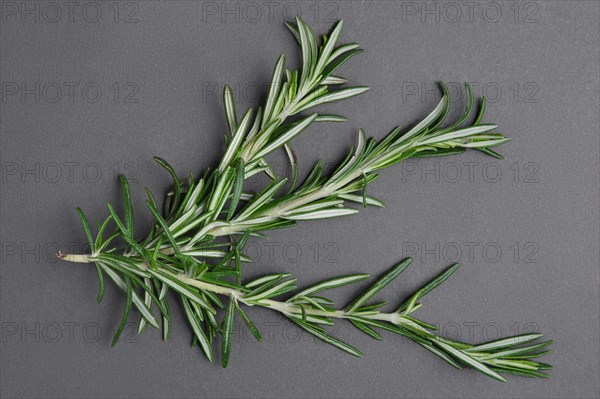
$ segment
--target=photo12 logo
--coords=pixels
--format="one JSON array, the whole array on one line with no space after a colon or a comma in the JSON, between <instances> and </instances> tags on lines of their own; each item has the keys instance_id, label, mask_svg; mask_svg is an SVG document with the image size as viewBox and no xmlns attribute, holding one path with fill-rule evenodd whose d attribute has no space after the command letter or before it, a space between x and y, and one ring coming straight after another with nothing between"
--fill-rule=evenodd
<instances>
[{"instance_id":1,"label":"photo12 logo","mask_svg":"<svg viewBox=\"0 0 600 399\"><path fill-rule=\"evenodd\" d=\"M235 82L231 83L208 81L203 81L200 87L203 103L212 103L215 101L221 101L225 86L229 86L233 94L236 103L253 103L259 100L264 93L268 93L273 84L269 81L261 82L247 82L239 83Z\"/></svg>"},{"instance_id":2,"label":"photo12 logo","mask_svg":"<svg viewBox=\"0 0 600 399\"><path fill-rule=\"evenodd\" d=\"M14 24L19 23L23 24L44 23L50 24L71 23L88 23L92 24L107 23L138 24L139 20L140 8L138 2L128 1L76 1L68 0L66 1L4 1L0 3L1 20L3 24Z\"/></svg>"},{"instance_id":3,"label":"photo12 logo","mask_svg":"<svg viewBox=\"0 0 600 399\"><path fill-rule=\"evenodd\" d=\"M485 97L487 103L516 103L535 104L540 102L540 86L535 82L478 82L469 82L473 90L473 94L476 99ZM401 87L401 97L403 103L419 102L424 103L438 100L440 95L440 90L439 86L431 82L402 82ZM448 89L448 93L449 97L452 102L466 102L467 96L464 88L465 82L451 82L445 82Z\"/></svg>"},{"instance_id":4,"label":"photo12 logo","mask_svg":"<svg viewBox=\"0 0 600 399\"><path fill-rule=\"evenodd\" d=\"M524 2L514 1L403 1L401 7L401 16L400 20L404 23L473 23L481 21L487 23L497 23L504 21L516 24L530 24L539 23L541 19L541 8L539 2L528 1Z\"/></svg>"},{"instance_id":5,"label":"photo12 logo","mask_svg":"<svg viewBox=\"0 0 600 399\"><path fill-rule=\"evenodd\" d=\"M3 81L0 86L0 96L2 103L18 102L23 103L70 103L81 102L89 104L99 103L102 100L115 103L134 104L139 103L139 99L140 85L135 82L111 82L106 84L95 82L61 81L43 82L36 80L34 81Z\"/></svg>"},{"instance_id":6,"label":"photo12 logo","mask_svg":"<svg viewBox=\"0 0 600 399\"><path fill-rule=\"evenodd\" d=\"M226 23L267 23L280 22L280 20L291 21L297 16L303 18L306 22L313 23L333 23L340 19L339 3L335 1L202 1L201 6L202 22L207 23L211 22Z\"/></svg>"},{"instance_id":7,"label":"photo12 logo","mask_svg":"<svg viewBox=\"0 0 600 399\"><path fill-rule=\"evenodd\" d=\"M464 161L456 162L445 160L441 161L428 158L417 160L406 160L401 165L401 179L403 183L411 181L418 181L423 184L441 183L445 184L468 183L498 184L504 181L524 185L541 183L542 179L539 163L533 162L524 162L516 161L508 162L488 161L484 162L474 161Z\"/></svg>"},{"instance_id":8,"label":"photo12 logo","mask_svg":"<svg viewBox=\"0 0 600 399\"><path fill-rule=\"evenodd\" d=\"M114 182L118 182L120 174L126 175L130 183L138 183L136 176L138 171L138 165L134 162L127 161L110 165L102 165L96 162L83 162L71 160L61 161L55 161L42 162L22 161L18 162L10 161L0 163L0 181L4 184L49 184L72 183L97 183L104 179L111 178Z\"/></svg>"},{"instance_id":9,"label":"photo12 logo","mask_svg":"<svg viewBox=\"0 0 600 399\"><path fill-rule=\"evenodd\" d=\"M118 325L104 327L100 324L95 322L65 321L3 321L0 328L1 334L0 341L4 344L43 344L72 343L101 344L110 340L117 330ZM138 343L137 328L137 323L129 322L125 326L121 335L120 343Z\"/></svg>"},{"instance_id":10,"label":"photo12 logo","mask_svg":"<svg viewBox=\"0 0 600 399\"><path fill-rule=\"evenodd\" d=\"M402 253L404 257L411 257L419 259L423 263L433 262L438 263L452 263L456 262L473 264L478 263L496 264L504 261L508 261L517 264L535 264L540 262L540 248L539 244L533 241L519 241L503 244L494 241L478 242L475 241L471 242L407 242L402 243Z\"/></svg>"},{"instance_id":11,"label":"photo12 logo","mask_svg":"<svg viewBox=\"0 0 600 399\"><path fill-rule=\"evenodd\" d=\"M301 243L292 241L284 242L260 240L261 241L249 241L244 249L244 254L255 263L268 264L274 264L289 263L294 264L302 262L302 264L310 263L319 264L335 264L339 263L340 244L331 241L323 242L315 242Z\"/></svg>"}]
</instances>

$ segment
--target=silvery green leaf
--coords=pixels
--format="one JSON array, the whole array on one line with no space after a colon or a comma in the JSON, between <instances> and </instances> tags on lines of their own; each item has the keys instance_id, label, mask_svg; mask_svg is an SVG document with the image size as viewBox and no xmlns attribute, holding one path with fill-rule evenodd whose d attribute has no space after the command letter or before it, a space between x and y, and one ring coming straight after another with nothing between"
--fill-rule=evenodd
<instances>
[{"instance_id":1,"label":"silvery green leaf","mask_svg":"<svg viewBox=\"0 0 600 399\"><path fill-rule=\"evenodd\" d=\"M230 86L225 84L223 95L223 99L225 110L226 117L229 128L230 133L232 136L237 128L237 118L235 106L234 96Z\"/></svg>"},{"instance_id":2,"label":"silvery green leaf","mask_svg":"<svg viewBox=\"0 0 600 399\"><path fill-rule=\"evenodd\" d=\"M225 251L213 250L191 250L189 251L182 252L184 255L197 257L216 258L222 258L229 253ZM245 256L242 256L241 259L243 262L250 263L251 259Z\"/></svg>"},{"instance_id":3,"label":"silvery green leaf","mask_svg":"<svg viewBox=\"0 0 600 399\"><path fill-rule=\"evenodd\" d=\"M324 312L327 312L327 308L326 310L318 301L313 299L313 298L305 296L301 296L296 298L296 295L292 298L287 300L286 302L290 303L299 304L303 304L310 305L316 309L320 310Z\"/></svg>"},{"instance_id":4,"label":"silvery green leaf","mask_svg":"<svg viewBox=\"0 0 600 399\"><path fill-rule=\"evenodd\" d=\"M482 125L461 129L451 132L445 134L437 135L428 139L423 140L418 142L421 145L429 145L443 142L457 139L464 138L493 130L498 126L490 123L489 125Z\"/></svg>"},{"instance_id":5,"label":"silvery green leaf","mask_svg":"<svg viewBox=\"0 0 600 399\"><path fill-rule=\"evenodd\" d=\"M443 113L445 108L449 100L447 96L443 96L438 104L434 110L424 119L406 133L400 136L400 138L395 141L393 145L395 146L405 142L412 137L420 133L437 119Z\"/></svg>"},{"instance_id":6,"label":"silvery green leaf","mask_svg":"<svg viewBox=\"0 0 600 399\"><path fill-rule=\"evenodd\" d=\"M542 337L544 335L537 333L527 334L519 335L490 342L472 347L468 351L480 352L485 351L496 350L523 344L534 341Z\"/></svg>"},{"instance_id":7,"label":"silvery green leaf","mask_svg":"<svg viewBox=\"0 0 600 399\"><path fill-rule=\"evenodd\" d=\"M290 273L281 273L277 274L272 274L264 276L254 280L251 282L245 285L248 288L254 288L259 286L270 282L276 279L280 279L291 276L290 275Z\"/></svg>"},{"instance_id":8,"label":"silvery green leaf","mask_svg":"<svg viewBox=\"0 0 600 399\"><path fill-rule=\"evenodd\" d=\"M206 213L190 222L180 229L173 233L173 236L176 238L199 226L201 224L208 219L213 216L214 212L211 211Z\"/></svg>"},{"instance_id":9,"label":"silvery green leaf","mask_svg":"<svg viewBox=\"0 0 600 399\"><path fill-rule=\"evenodd\" d=\"M308 36L307 30L305 29L303 21L298 17L296 17L296 25L298 33L300 40L302 55L302 71L300 81L300 85L305 84L307 79L309 76L312 69L312 58L311 41Z\"/></svg>"},{"instance_id":10,"label":"silvery green leaf","mask_svg":"<svg viewBox=\"0 0 600 399\"><path fill-rule=\"evenodd\" d=\"M296 136L300 133L314 121L317 116L316 113L302 119L300 123L296 124L262 149L255 155L255 158L260 158L273 151L281 146Z\"/></svg>"},{"instance_id":11,"label":"silvery green leaf","mask_svg":"<svg viewBox=\"0 0 600 399\"><path fill-rule=\"evenodd\" d=\"M144 303L146 307L146 308L151 309L152 307L152 298L149 292L145 290L144 295ZM147 325L147 321L146 318L142 317L139 322L137 333L140 334L144 331ZM147 287L151 287L152 281L148 278L144 278L144 283Z\"/></svg>"},{"instance_id":12,"label":"silvery green leaf","mask_svg":"<svg viewBox=\"0 0 600 399\"><path fill-rule=\"evenodd\" d=\"M298 173L297 157L294 151L289 143L285 143L284 148L290 164L292 174L292 178L289 189L288 193L292 192L296 184L298 177L299 171Z\"/></svg>"},{"instance_id":13,"label":"silvery green leaf","mask_svg":"<svg viewBox=\"0 0 600 399\"><path fill-rule=\"evenodd\" d=\"M252 127L248 133L246 137L246 141L251 139L259 132L262 125L263 115L262 107L259 107L257 111L255 119Z\"/></svg>"},{"instance_id":14,"label":"silvery green leaf","mask_svg":"<svg viewBox=\"0 0 600 399\"><path fill-rule=\"evenodd\" d=\"M554 341L550 340L538 344L501 351L489 354L480 358L482 360L487 360L491 359L504 358L508 356L523 355L523 354L535 352L552 344Z\"/></svg>"},{"instance_id":15,"label":"silvery green leaf","mask_svg":"<svg viewBox=\"0 0 600 399\"><path fill-rule=\"evenodd\" d=\"M170 224L169 228L173 233L177 231L178 227L182 225L188 221L196 211L196 207L195 204L192 208L185 212L174 222ZM154 206L154 204L151 205Z\"/></svg>"},{"instance_id":16,"label":"silvery green leaf","mask_svg":"<svg viewBox=\"0 0 600 399\"><path fill-rule=\"evenodd\" d=\"M335 62L336 59L341 56L359 48L359 44L355 43L354 43L343 45L334 50L333 52L329 58L328 64L329 63Z\"/></svg>"},{"instance_id":17,"label":"silvery green leaf","mask_svg":"<svg viewBox=\"0 0 600 399\"><path fill-rule=\"evenodd\" d=\"M198 305L212 313L216 313L215 309L205 300L197 293L196 289L186 284L179 279L172 275L167 273L160 270L155 271L150 269L149 268L148 272L161 281L165 284L190 300L197 303Z\"/></svg>"},{"instance_id":18,"label":"silvery green leaf","mask_svg":"<svg viewBox=\"0 0 600 399\"><path fill-rule=\"evenodd\" d=\"M443 342L439 341L435 341L435 343L447 352L464 363L485 374L497 380L503 382L507 382L503 377L472 357L461 351Z\"/></svg>"},{"instance_id":19,"label":"silvery green leaf","mask_svg":"<svg viewBox=\"0 0 600 399\"><path fill-rule=\"evenodd\" d=\"M369 87L353 87L349 88L343 89L328 93L314 99L301 107L294 110L295 113L300 112L304 110L315 106L337 101L359 95L369 90Z\"/></svg>"},{"instance_id":20,"label":"silvery green leaf","mask_svg":"<svg viewBox=\"0 0 600 399\"><path fill-rule=\"evenodd\" d=\"M343 116L327 114L319 114L315 120L315 122L346 122L347 118Z\"/></svg>"},{"instance_id":21,"label":"silvery green leaf","mask_svg":"<svg viewBox=\"0 0 600 399\"><path fill-rule=\"evenodd\" d=\"M261 168L263 172L264 172L272 179L276 179L277 177L271 165L263 158L261 158L258 162L258 164Z\"/></svg>"},{"instance_id":22,"label":"silvery green leaf","mask_svg":"<svg viewBox=\"0 0 600 399\"><path fill-rule=\"evenodd\" d=\"M418 342L420 343L417 343L429 351L433 353L447 362L454 367L458 369L462 369L462 366L449 356L442 351L439 350L432 345L430 344Z\"/></svg>"},{"instance_id":23,"label":"silvery green leaf","mask_svg":"<svg viewBox=\"0 0 600 399\"><path fill-rule=\"evenodd\" d=\"M468 143L460 144L462 147L471 148L482 148L487 150L487 147L489 147L498 146L506 143L511 140L510 138L506 137L505 138L483 141L473 141Z\"/></svg>"},{"instance_id":24,"label":"silvery green leaf","mask_svg":"<svg viewBox=\"0 0 600 399\"><path fill-rule=\"evenodd\" d=\"M215 211L216 216L222 208L229 195L229 190L231 185L234 172L233 168L227 166L221 175L215 188L214 189L212 196L207 208L208 211Z\"/></svg>"},{"instance_id":25,"label":"silvery green leaf","mask_svg":"<svg viewBox=\"0 0 600 399\"><path fill-rule=\"evenodd\" d=\"M186 315L198 342L203 350L209 361L212 362L213 358L212 346L202 327L202 323L194 313L188 301L187 297L182 297L183 304Z\"/></svg>"},{"instance_id":26,"label":"silvery green leaf","mask_svg":"<svg viewBox=\"0 0 600 399\"><path fill-rule=\"evenodd\" d=\"M245 114L242 119L237 129L233 134L232 138L222 159L219 168L221 172L230 164L242 141L250 125L252 117L253 111L251 107Z\"/></svg>"},{"instance_id":27,"label":"silvery green leaf","mask_svg":"<svg viewBox=\"0 0 600 399\"><path fill-rule=\"evenodd\" d=\"M165 297L168 291L168 285L163 283L161 283L161 287L159 296L159 300L163 300Z\"/></svg>"},{"instance_id":28,"label":"silvery green leaf","mask_svg":"<svg viewBox=\"0 0 600 399\"><path fill-rule=\"evenodd\" d=\"M308 76L312 76L316 72L315 69L318 57L317 54L319 47L317 43L316 35L315 34L310 26L298 17L295 18L299 27L305 31L309 46L310 52L310 67Z\"/></svg>"},{"instance_id":29,"label":"silvery green leaf","mask_svg":"<svg viewBox=\"0 0 600 399\"><path fill-rule=\"evenodd\" d=\"M274 118L283 120L285 117L278 114L283 113L282 111L288 97L289 89L289 82L284 82L280 90L277 98L275 102L271 113L271 117L269 120L270 123Z\"/></svg>"},{"instance_id":30,"label":"silvery green leaf","mask_svg":"<svg viewBox=\"0 0 600 399\"><path fill-rule=\"evenodd\" d=\"M133 303L140 312L141 314L153 327L158 328L159 326L157 319L151 311L145 304L134 290L132 295L132 299ZM110 277L121 290L125 291L127 287L123 279L109 267L101 263L100 262L100 266L105 273Z\"/></svg>"},{"instance_id":31,"label":"silvery green leaf","mask_svg":"<svg viewBox=\"0 0 600 399\"><path fill-rule=\"evenodd\" d=\"M313 220L320 219L337 217L350 215L358 213L358 210L346 208L340 209L333 209L319 210L310 212L300 213L294 213L292 214L284 213L281 217L285 219L292 220Z\"/></svg>"},{"instance_id":32,"label":"silvery green leaf","mask_svg":"<svg viewBox=\"0 0 600 399\"><path fill-rule=\"evenodd\" d=\"M259 217L250 219L240 220L236 220L235 224L241 226L256 225L268 222L274 220L272 216L262 216L264 217Z\"/></svg>"},{"instance_id":33,"label":"silvery green leaf","mask_svg":"<svg viewBox=\"0 0 600 399\"><path fill-rule=\"evenodd\" d=\"M363 196L352 194L343 194L338 197L340 198L357 203L363 203ZM383 207L386 205L381 201L373 197L368 196L367 195L366 200L367 205L370 205L379 207Z\"/></svg>"},{"instance_id":34,"label":"silvery green leaf","mask_svg":"<svg viewBox=\"0 0 600 399\"><path fill-rule=\"evenodd\" d=\"M301 291L292 297L289 301L293 301L296 298L304 296L308 296L319 292L328 289L336 288L342 286L350 284L367 279L370 276L367 274L354 274L352 275L343 276L326 280L305 289Z\"/></svg>"},{"instance_id":35,"label":"silvery green leaf","mask_svg":"<svg viewBox=\"0 0 600 399\"><path fill-rule=\"evenodd\" d=\"M254 211L271 200L277 191L286 183L287 179L283 179L279 180L275 180L268 185L263 191L255 196L242 211L236 219L236 221L241 221L246 219L251 216Z\"/></svg>"},{"instance_id":36,"label":"silvery green leaf","mask_svg":"<svg viewBox=\"0 0 600 399\"><path fill-rule=\"evenodd\" d=\"M289 319L293 321L297 324L303 329L319 338L325 342L330 344L354 356L363 357L363 354L357 349L327 334L321 330L310 324L294 318Z\"/></svg>"},{"instance_id":37,"label":"silvery green leaf","mask_svg":"<svg viewBox=\"0 0 600 399\"><path fill-rule=\"evenodd\" d=\"M320 54L320 57L315 68L315 74L319 74L322 70L328 61L334 49L341 32L343 25L343 20L338 21L333 30Z\"/></svg>"},{"instance_id":38,"label":"silvery green leaf","mask_svg":"<svg viewBox=\"0 0 600 399\"><path fill-rule=\"evenodd\" d=\"M285 215L292 215L304 213L337 206L343 204L344 200L334 199L327 199L301 206L285 213Z\"/></svg>"},{"instance_id":39,"label":"silvery green leaf","mask_svg":"<svg viewBox=\"0 0 600 399\"><path fill-rule=\"evenodd\" d=\"M256 295L249 295L244 297L244 301L255 302L275 296L284 291L293 288L295 288L296 284L296 280L290 280L284 281L280 283L265 291L257 293Z\"/></svg>"},{"instance_id":40,"label":"silvery green leaf","mask_svg":"<svg viewBox=\"0 0 600 399\"><path fill-rule=\"evenodd\" d=\"M330 179L331 182L335 181L341 177L350 169L354 166L357 161L362 154L367 140L366 135L363 129L359 129L357 147L355 152L350 159L342 168L335 172L335 173Z\"/></svg>"},{"instance_id":41,"label":"silvery green leaf","mask_svg":"<svg viewBox=\"0 0 600 399\"><path fill-rule=\"evenodd\" d=\"M331 75L333 76L329 76L321 82L321 84L326 85L342 85L347 83L347 80L344 78L335 76Z\"/></svg>"},{"instance_id":42,"label":"silvery green leaf","mask_svg":"<svg viewBox=\"0 0 600 399\"><path fill-rule=\"evenodd\" d=\"M204 179L200 179L195 186L184 208L184 212L186 212L191 208L196 205L196 202L198 198L204 187Z\"/></svg>"},{"instance_id":43,"label":"silvery green leaf","mask_svg":"<svg viewBox=\"0 0 600 399\"><path fill-rule=\"evenodd\" d=\"M278 97L278 94L282 87L282 80L283 72L285 68L285 56L283 53L279 58L275 67L270 84L270 89L267 98L264 110L264 120L262 124L263 127L269 121L271 114L272 109L273 109Z\"/></svg>"}]
</instances>

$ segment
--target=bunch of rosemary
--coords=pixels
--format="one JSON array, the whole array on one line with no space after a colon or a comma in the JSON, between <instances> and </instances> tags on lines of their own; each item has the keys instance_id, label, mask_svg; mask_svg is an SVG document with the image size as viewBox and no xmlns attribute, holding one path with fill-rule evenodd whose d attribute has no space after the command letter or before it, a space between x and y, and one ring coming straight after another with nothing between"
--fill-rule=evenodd
<instances>
[{"instance_id":1,"label":"bunch of rosemary","mask_svg":"<svg viewBox=\"0 0 600 399\"><path fill-rule=\"evenodd\" d=\"M261 306L280 313L309 333L354 356L363 356L359 350L329 334L324 327L333 325L334 319L346 319L355 327L374 339L381 340L380 329L409 338L455 367L469 366L497 380L505 381L500 372L531 377L548 377L541 370L551 369L549 365L532 360L549 352L544 350L552 341L538 342L542 334L527 334L476 345L451 340L436 335L434 326L414 317L424 296L448 279L459 267L455 264L417 291L392 313L380 311L387 301L371 301L379 292L409 266L411 259L403 259L345 307L338 307L322 292L368 279L366 274L347 275L326 280L310 287L299 289L289 273L270 274L251 281L243 280L242 265L250 260L243 254L249 235L263 237L266 230L290 227L303 220L323 219L354 214L359 210L348 205L353 202L368 206L383 206L382 201L367 195L367 185L376 179L378 171L408 158L454 154L473 148L496 157L501 156L489 148L510 140L494 131L497 125L481 123L485 108L485 98L471 123L464 124L474 111L472 89L466 84L467 105L463 116L453 123L444 124L450 105L447 87L441 83L443 95L438 105L427 117L406 132L397 127L381 140L369 138L360 129L356 146L330 175L324 175L320 161L301 184L297 184L298 170L290 141L315 122L344 121L345 117L314 112L289 120L319 105L352 97L367 91L367 87L340 88L347 80L333 74L346 61L362 51L357 44L338 45L342 21L319 43L311 28L298 17L295 24L286 24L301 46L302 66L297 70L286 69L285 56L280 56L275 67L266 103L256 110L250 109L238 118L231 89L224 88L224 108L229 129L227 148L217 169L206 171L201 178L181 178L165 160L154 158L173 177L173 189L167 194L162 213L153 194L147 189L147 205L155 220L153 228L144 240L134 238L134 216L127 179L121 175L125 217L120 217L109 203L109 215L100 226L94 239L86 216L78 209L91 251L88 255L58 254L62 260L95 264L100 285L99 303L104 295L104 276L108 276L126 295L125 312L112 344L117 342L133 307L141 313L139 334L149 325L158 329L161 324L153 312L154 306L160 311L164 340L168 339L171 329L167 292L171 290L178 296L197 343L210 361L214 359L213 348L216 335L221 335L221 364L226 367L230 357L235 314L239 316L258 341L262 339L243 306ZM292 166L292 181L275 175L265 156L284 147ZM270 176L271 182L259 193L244 192L244 181L262 171ZM117 237L124 242L120 247L109 247ZM115 232L104 235L112 224ZM222 318L217 309L224 309Z\"/></svg>"}]
</instances>

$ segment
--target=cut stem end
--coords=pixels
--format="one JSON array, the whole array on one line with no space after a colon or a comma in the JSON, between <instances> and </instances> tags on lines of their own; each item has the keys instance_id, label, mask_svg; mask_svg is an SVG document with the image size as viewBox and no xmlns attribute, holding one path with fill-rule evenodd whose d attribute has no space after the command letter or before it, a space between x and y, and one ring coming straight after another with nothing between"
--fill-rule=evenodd
<instances>
[{"instance_id":1,"label":"cut stem end","mask_svg":"<svg viewBox=\"0 0 600 399\"><path fill-rule=\"evenodd\" d=\"M58 258L62 260L74 263L91 263L92 261L89 255L85 254L78 255L74 254L66 254L59 250L56 254L57 258Z\"/></svg>"}]
</instances>

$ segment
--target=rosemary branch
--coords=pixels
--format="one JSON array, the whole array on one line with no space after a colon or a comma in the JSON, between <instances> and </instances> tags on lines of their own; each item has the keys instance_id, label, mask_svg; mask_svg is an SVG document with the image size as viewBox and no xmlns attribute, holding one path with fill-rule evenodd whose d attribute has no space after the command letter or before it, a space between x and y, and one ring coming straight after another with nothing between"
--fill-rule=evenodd
<instances>
[{"instance_id":1,"label":"rosemary branch","mask_svg":"<svg viewBox=\"0 0 600 399\"><path fill-rule=\"evenodd\" d=\"M239 120L231 89L226 85L224 92L225 115L229 129L225 154L216 170L207 170L201 178L182 179L164 159L154 158L173 177L173 189L167 194L162 213L153 194L147 189L147 204L155 222L146 238L137 241L134 235L134 219L128 180L121 175L124 209L123 220L109 203L109 215L101 225L94 239L86 215L78 208L91 253L82 255L58 253L59 258L70 262L95 264L100 286L98 302L104 297L105 274L127 295L127 305L112 345L117 342L133 307L141 313L138 333L143 332L147 326L161 327L152 309L156 305L162 318L163 339L168 339L171 329L170 309L166 294L171 290L179 297L196 342L209 360L213 360L213 343L216 335L221 334L221 363L225 367L230 359L232 330L236 312L259 341L261 334L240 305L264 307L280 313L311 334L352 355L363 356L359 350L327 333L326 326L331 326L334 319L344 319L372 338L382 340L379 329L408 337L455 367L469 366L497 380L505 381L499 372L533 377L544 377L549 365L532 360L550 351L540 351L552 342L535 343L542 334L529 334L476 345L446 339L435 334L435 326L413 317L412 313L422 306L419 300L449 278L458 269L458 263L453 265L413 294L395 311L387 313L380 310L388 302L368 303L373 297L408 267L412 259L405 259L391 269L345 307L339 308L320 292L366 280L369 275L357 274L333 278L298 291L296 282L287 272L268 275L244 283L242 265L251 261L243 252L250 235L265 237L268 230L293 226L299 221L329 218L354 214L359 211L347 205L353 202L368 206L384 206L380 200L367 195L367 186L378 177L377 172L409 158L456 154L472 148L501 159L501 155L489 148L504 144L509 138L494 132L496 125L482 123L485 107L484 98L471 123L465 123L473 113L474 101L470 85L465 85L467 100L465 113L451 124L446 123L450 102L447 87L441 83L442 98L433 111L419 123L406 131L397 127L381 140L370 138L360 129L356 146L330 175L324 177L321 162L317 163L301 185L296 185L298 177L297 160L290 141L315 122L342 122L343 116L314 113L292 120L287 120L319 105L349 98L369 90L361 86L330 90L343 85L348 81L332 74L350 58L362 51L357 44L337 45L343 24L339 22L320 44L309 26L297 17L296 24L286 24L299 43L302 51L302 68L292 71L285 68L285 56L281 55L277 61L266 103L256 110L250 109ZM275 174L265 156L280 148L284 148L292 166L291 181ZM272 178L270 184L258 193L243 192L244 182L252 175L264 172ZM113 224L116 230L106 238L104 232ZM221 321L217 320L219 308L226 309ZM118 238L124 245L109 247ZM291 293L285 301L274 299ZM217 296L224 296L228 302L226 306ZM278 194L287 185L287 193Z\"/></svg>"}]
</instances>

